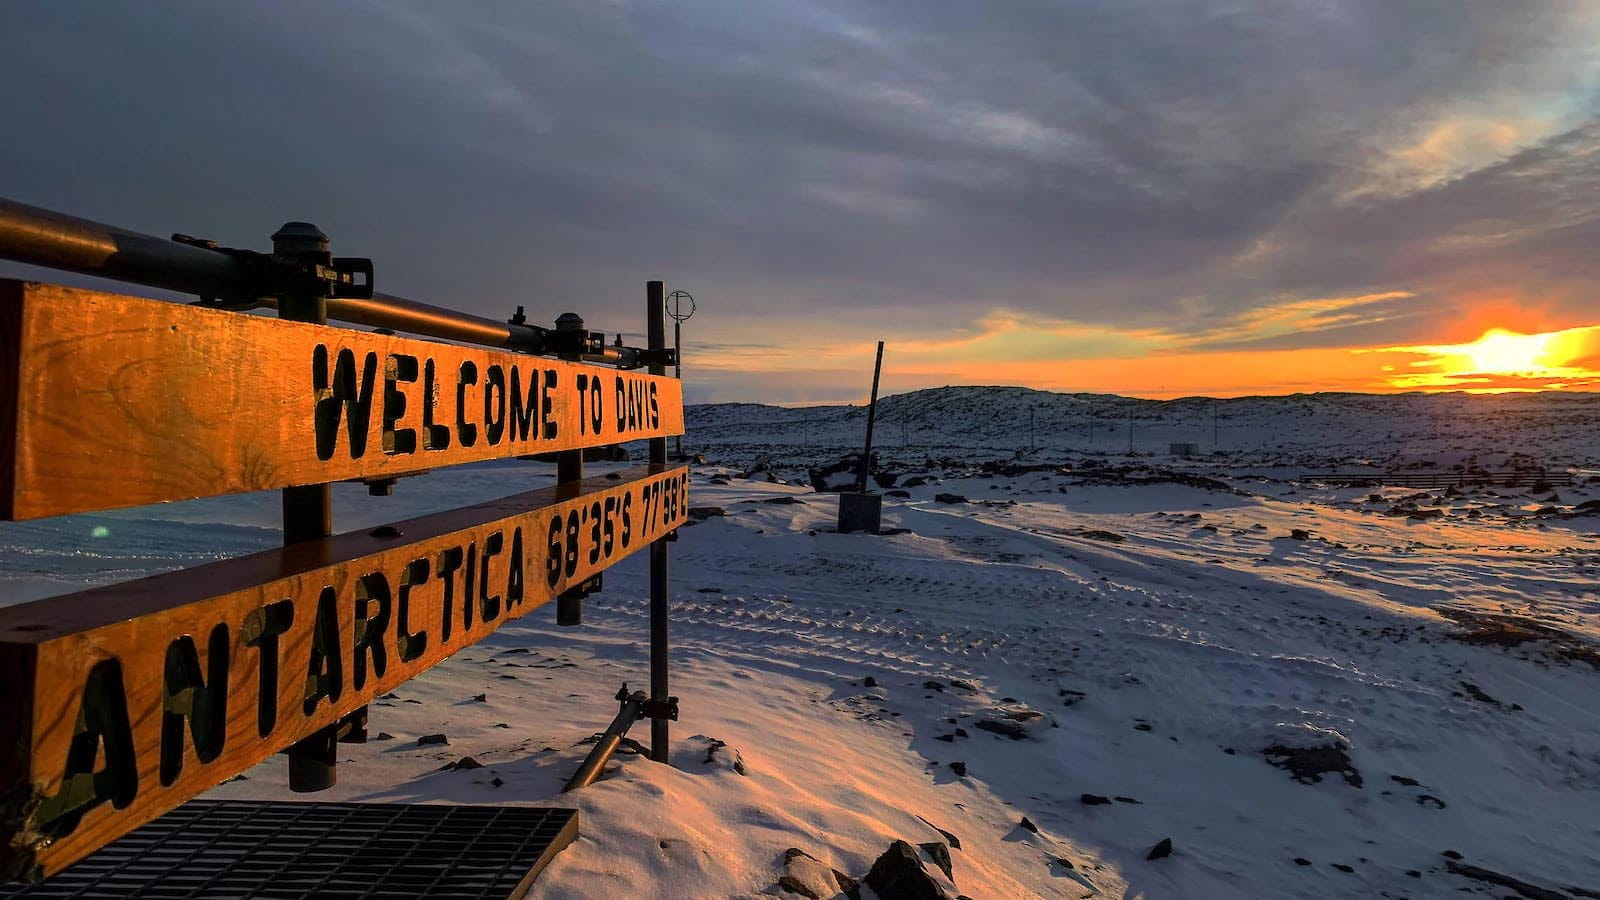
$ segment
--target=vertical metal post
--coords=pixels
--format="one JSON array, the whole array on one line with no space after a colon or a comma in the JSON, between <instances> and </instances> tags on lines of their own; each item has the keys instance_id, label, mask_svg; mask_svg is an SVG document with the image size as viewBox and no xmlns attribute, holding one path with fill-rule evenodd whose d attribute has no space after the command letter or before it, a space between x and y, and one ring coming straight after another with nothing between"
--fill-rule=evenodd
<instances>
[{"instance_id":1,"label":"vertical metal post","mask_svg":"<svg viewBox=\"0 0 1600 900\"><path fill-rule=\"evenodd\" d=\"M650 697L652 707L658 711L668 702L669 687L668 668L669 640L668 548L665 538L658 538L649 547L650 615ZM665 349L665 300L664 281L648 281L647 286L647 349L656 353ZM652 760L665 763L669 761L669 720L656 717L651 719L650 755ZM663 466L667 460L667 441L664 437L649 439L649 462ZM649 367L650 375L665 375L665 368L656 358Z\"/></svg>"},{"instance_id":2,"label":"vertical metal post","mask_svg":"<svg viewBox=\"0 0 1600 900\"><path fill-rule=\"evenodd\" d=\"M674 374L681 382L681 321L675 319L673 327L674 339ZM682 435L675 436L676 456L679 460L683 459Z\"/></svg>"},{"instance_id":3,"label":"vertical metal post","mask_svg":"<svg viewBox=\"0 0 1600 900\"><path fill-rule=\"evenodd\" d=\"M281 491L284 542L285 546L326 537L332 533L331 485L321 484L286 488ZM285 750L289 763L289 786L292 791L309 792L327 789L336 783L337 747L339 727L336 723L316 732ZM274 255L326 261L329 257L329 239L318 227L309 223L289 222L272 235ZM278 311L281 319L319 324L327 324L326 298L319 295L304 294L279 298Z\"/></svg>"},{"instance_id":4,"label":"vertical metal post","mask_svg":"<svg viewBox=\"0 0 1600 900\"><path fill-rule=\"evenodd\" d=\"M557 626L580 626L583 622L583 600L586 592L580 587L573 587L557 596ZM556 453L557 479L561 483L581 480L583 476L583 450L575 449ZM559 316L554 324L557 335L570 335L587 331L583 319L576 313L568 312ZM571 360L582 360L582 351L569 349L560 354L561 358Z\"/></svg>"},{"instance_id":5,"label":"vertical metal post","mask_svg":"<svg viewBox=\"0 0 1600 900\"><path fill-rule=\"evenodd\" d=\"M884 345L884 341L878 341L877 346L873 382L869 407L866 434L865 450L859 467L857 481L857 493L866 493L871 458L875 420L876 406Z\"/></svg>"}]
</instances>

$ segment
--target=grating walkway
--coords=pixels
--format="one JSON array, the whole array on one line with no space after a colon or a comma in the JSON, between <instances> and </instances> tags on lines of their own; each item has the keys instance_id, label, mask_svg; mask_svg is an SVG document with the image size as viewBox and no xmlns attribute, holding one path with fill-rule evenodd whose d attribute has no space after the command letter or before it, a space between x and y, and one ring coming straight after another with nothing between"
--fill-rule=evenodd
<instances>
[{"instance_id":1,"label":"grating walkway","mask_svg":"<svg viewBox=\"0 0 1600 900\"><path fill-rule=\"evenodd\" d=\"M577 835L577 810L518 807L194 800L135 830L39 885L0 885L0 898L93 898L136 897L146 900L190 898L312 898L331 900L362 898L521 898L539 872Z\"/></svg>"}]
</instances>

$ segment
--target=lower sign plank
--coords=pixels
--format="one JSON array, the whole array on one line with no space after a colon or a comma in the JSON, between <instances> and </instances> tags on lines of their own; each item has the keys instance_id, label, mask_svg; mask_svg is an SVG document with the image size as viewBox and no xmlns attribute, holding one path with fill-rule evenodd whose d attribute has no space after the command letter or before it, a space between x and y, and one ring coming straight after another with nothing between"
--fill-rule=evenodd
<instances>
[{"instance_id":1,"label":"lower sign plank","mask_svg":"<svg viewBox=\"0 0 1600 900\"><path fill-rule=\"evenodd\" d=\"M202 791L293 744L678 527L687 515L687 469L650 466L626 471L621 480L588 479L427 517L0 610L0 785L16 786L0 797L0 877L45 877Z\"/></svg>"}]
</instances>

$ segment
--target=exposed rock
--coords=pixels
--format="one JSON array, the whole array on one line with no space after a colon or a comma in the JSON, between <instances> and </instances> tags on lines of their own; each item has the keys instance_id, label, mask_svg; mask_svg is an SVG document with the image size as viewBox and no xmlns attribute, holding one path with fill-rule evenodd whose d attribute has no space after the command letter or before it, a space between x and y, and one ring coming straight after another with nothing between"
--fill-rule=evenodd
<instances>
[{"instance_id":1,"label":"exposed rock","mask_svg":"<svg viewBox=\"0 0 1600 900\"><path fill-rule=\"evenodd\" d=\"M1019 822L1019 827L1024 829L1033 833L1038 833L1039 828L1024 815Z\"/></svg>"},{"instance_id":2,"label":"exposed rock","mask_svg":"<svg viewBox=\"0 0 1600 900\"><path fill-rule=\"evenodd\" d=\"M878 687L878 683L874 676L868 676L863 679L863 686L869 688L874 688Z\"/></svg>"},{"instance_id":3,"label":"exposed rock","mask_svg":"<svg viewBox=\"0 0 1600 900\"><path fill-rule=\"evenodd\" d=\"M1512 889L1530 900L1568 900L1568 894L1540 887L1505 874L1450 859L1446 864L1448 871L1463 877Z\"/></svg>"},{"instance_id":4,"label":"exposed rock","mask_svg":"<svg viewBox=\"0 0 1600 900\"><path fill-rule=\"evenodd\" d=\"M977 728L1017 740L1033 737L1039 729L1054 726L1054 720L1042 713L1024 705L1006 707L999 707L986 711L975 724Z\"/></svg>"},{"instance_id":5,"label":"exposed rock","mask_svg":"<svg viewBox=\"0 0 1600 900\"><path fill-rule=\"evenodd\" d=\"M1321 781L1321 775L1331 772L1341 774L1350 785L1358 788L1362 787L1363 781L1359 772L1352 764L1347 754L1348 748L1340 743L1313 748L1298 748L1276 745L1266 748L1263 752L1270 764L1289 771L1296 780L1307 784Z\"/></svg>"},{"instance_id":6,"label":"exposed rock","mask_svg":"<svg viewBox=\"0 0 1600 900\"><path fill-rule=\"evenodd\" d=\"M449 741L446 735L442 733L436 733L421 736L416 739L416 744L420 746L441 745L448 745Z\"/></svg>"},{"instance_id":7,"label":"exposed rock","mask_svg":"<svg viewBox=\"0 0 1600 900\"><path fill-rule=\"evenodd\" d=\"M969 502L964 496L952 493L937 493L934 498L935 502L946 504L960 504Z\"/></svg>"},{"instance_id":8,"label":"exposed rock","mask_svg":"<svg viewBox=\"0 0 1600 900\"><path fill-rule=\"evenodd\" d=\"M785 853L785 871L778 881L778 888L814 900L833 897L846 887L836 876L836 871L823 864L814 857L799 848L789 848ZM854 887L854 880L844 876L847 881Z\"/></svg>"},{"instance_id":9,"label":"exposed rock","mask_svg":"<svg viewBox=\"0 0 1600 900\"><path fill-rule=\"evenodd\" d=\"M470 756L464 756L458 760L441 767L440 771L449 771L470 770L483 768L483 765Z\"/></svg>"},{"instance_id":10,"label":"exposed rock","mask_svg":"<svg viewBox=\"0 0 1600 900\"><path fill-rule=\"evenodd\" d=\"M760 502L768 504L781 505L803 505L806 503L799 498L791 495L783 495L776 497L768 498Z\"/></svg>"},{"instance_id":11,"label":"exposed rock","mask_svg":"<svg viewBox=\"0 0 1600 900\"><path fill-rule=\"evenodd\" d=\"M967 773L967 768L965 763L961 761L955 761L950 763L949 764L949 768L958 776L965 777Z\"/></svg>"},{"instance_id":12,"label":"exposed rock","mask_svg":"<svg viewBox=\"0 0 1600 900\"><path fill-rule=\"evenodd\" d=\"M701 735L696 737L708 741L704 763L710 765L719 765L725 768L730 768L740 776L748 775L746 767L738 750L730 747L726 742Z\"/></svg>"},{"instance_id":13,"label":"exposed rock","mask_svg":"<svg viewBox=\"0 0 1600 900\"><path fill-rule=\"evenodd\" d=\"M1076 536L1088 539L1114 543L1120 543L1126 540L1126 537L1122 534L1105 530L1092 529L1078 531L1073 533Z\"/></svg>"},{"instance_id":14,"label":"exposed rock","mask_svg":"<svg viewBox=\"0 0 1600 900\"><path fill-rule=\"evenodd\" d=\"M725 517L727 514L725 509L720 507L691 507L688 511L688 521L683 524L686 526L701 523L712 517Z\"/></svg>"},{"instance_id":15,"label":"exposed rock","mask_svg":"<svg viewBox=\"0 0 1600 900\"><path fill-rule=\"evenodd\" d=\"M915 848L905 841L897 840L876 860L862 881L874 891L881 900L948 900L947 894L939 884L927 871Z\"/></svg>"},{"instance_id":16,"label":"exposed rock","mask_svg":"<svg viewBox=\"0 0 1600 900\"><path fill-rule=\"evenodd\" d=\"M1173 850L1173 843L1170 837L1163 839L1152 848L1147 855L1147 860L1155 860L1164 858L1170 856Z\"/></svg>"},{"instance_id":17,"label":"exposed rock","mask_svg":"<svg viewBox=\"0 0 1600 900\"><path fill-rule=\"evenodd\" d=\"M1108 797L1086 793L1083 793L1080 797L1080 802L1085 805L1108 805L1112 802Z\"/></svg>"},{"instance_id":18,"label":"exposed rock","mask_svg":"<svg viewBox=\"0 0 1600 900\"><path fill-rule=\"evenodd\" d=\"M953 884L955 883L953 875L953 861L948 848L945 844L938 842L927 842L918 844L919 848L926 852L930 858Z\"/></svg>"},{"instance_id":19,"label":"exposed rock","mask_svg":"<svg viewBox=\"0 0 1600 900\"><path fill-rule=\"evenodd\" d=\"M1290 538L1294 540L1303 541L1310 540L1312 536L1310 531L1305 529L1291 529Z\"/></svg>"}]
</instances>

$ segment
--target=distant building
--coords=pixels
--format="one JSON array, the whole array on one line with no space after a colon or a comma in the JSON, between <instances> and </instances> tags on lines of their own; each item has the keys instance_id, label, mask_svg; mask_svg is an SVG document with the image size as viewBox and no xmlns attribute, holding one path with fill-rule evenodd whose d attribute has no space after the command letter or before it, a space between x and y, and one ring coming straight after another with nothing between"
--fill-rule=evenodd
<instances>
[{"instance_id":1,"label":"distant building","mask_svg":"<svg viewBox=\"0 0 1600 900\"><path fill-rule=\"evenodd\" d=\"M1169 445L1169 454L1175 456L1195 456L1199 454L1199 444L1192 442L1171 442Z\"/></svg>"}]
</instances>

